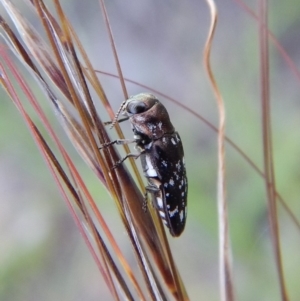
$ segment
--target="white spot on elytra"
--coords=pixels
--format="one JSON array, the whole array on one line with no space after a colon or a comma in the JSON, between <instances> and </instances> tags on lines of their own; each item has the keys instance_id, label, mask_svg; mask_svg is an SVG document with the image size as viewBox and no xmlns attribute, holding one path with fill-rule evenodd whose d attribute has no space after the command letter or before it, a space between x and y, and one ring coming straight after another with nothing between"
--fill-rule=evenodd
<instances>
[{"instance_id":1,"label":"white spot on elytra","mask_svg":"<svg viewBox=\"0 0 300 301\"><path fill-rule=\"evenodd\" d=\"M146 158L146 162L148 170L146 172L149 177L157 177L157 173L152 164L150 157L147 154Z\"/></svg>"},{"instance_id":2,"label":"white spot on elytra","mask_svg":"<svg viewBox=\"0 0 300 301\"><path fill-rule=\"evenodd\" d=\"M168 211L171 218L172 217L178 212L178 206L176 206L174 210L171 211L171 210Z\"/></svg>"},{"instance_id":3,"label":"white spot on elytra","mask_svg":"<svg viewBox=\"0 0 300 301\"><path fill-rule=\"evenodd\" d=\"M181 196L184 197L185 193L183 192L182 191Z\"/></svg>"},{"instance_id":4,"label":"white spot on elytra","mask_svg":"<svg viewBox=\"0 0 300 301\"><path fill-rule=\"evenodd\" d=\"M168 165L167 163L164 159L162 162L162 166L163 164L166 168Z\"/></svg>"},{"instance_id":5,"label":"white spot on elytra","mask_svg":"<svg viewBox=\"0 0 300 301\"><path fill-rule=\"evenodd\" d=\"M159 208L163 208L163 203L162 198L158 197L155 199L157 200L157 204Z\"/></svg>"},{"instance_id":6,"label":"white spot on elytra","mask_svg":"<svg viewBox=\"0 0 300 301\"><path fill-rule=\"evenodd\" d=\"M179 214L180 218L181 223L182 222L184 217L184 210L182 209Z\"/></svg>"},{"instance_id":7,"label":"white spot on elytra","mask_svg":"<svg viewBox=\"0 0 300 301\"><path fill-rule=\"evenodd\" d=\"M181 161L179 160L177 164L176 162L176 167L178 170L179 172L181 169Z\"/></svg>"},{"instance_id":8,"label":"white spot on elytra","mask_svg":"<svg viewBox=\"0 0 300 301\"><path fill-rule=\"evenodd\" d=\"M168 187L168 183L164 183L164 187Z\"/></svg>"},{"instance_id":9,"label":"white spot on elytra","mask_svg":"<svg viewBox=\"0 0 300 301\"><path fill-rule=\"evenodd\" d=\"M174 186L174 181L172 177L169 181L169 184L172 186Z\"/></svg>"},{"instance_id":10,"label":"white spot on elytra","mask_svg":"<svg viewBox=\"0 0 300 301\"><path fill-rule=\"evenodd\" d=\"M162 122L159 122L158 125L158 126L161 131L162 127Z\"/></svg>"},{"instance_id":11,"label":"white spot on elytra","mask_svg":"<svg viewBox=\"0 0 300 301\"><path fill-rule=\"evenodd\" d=\"M169 197L170 194L168 193L166 193L166 197Z\"/></svg>"}]
</instances>

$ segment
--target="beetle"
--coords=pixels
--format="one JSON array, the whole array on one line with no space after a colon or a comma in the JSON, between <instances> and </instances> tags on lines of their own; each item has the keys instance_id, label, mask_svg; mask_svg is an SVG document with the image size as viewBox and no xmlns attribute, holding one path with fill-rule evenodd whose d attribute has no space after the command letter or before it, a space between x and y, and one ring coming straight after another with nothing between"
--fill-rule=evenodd
<instances>
[{"instance_id":1,"label":"beetle","mask_svg":"<svg viewBox=\"0 0 300 301\"><path fill-rule=\"evenodd\" d=\"M122 104L113 122L111 128L117 122L128 120L130 121L134 136L134 139L123 139L116 140L107 144L121 144L136 143L135 147L139 154L129 154L120 161L116 163L115 168L129 157L139 158L140 157L144 175L147 179L146 194L149 193L153 195L154 205L164 223L169 229L171 235L175 237L179 236L183 231L185 226L187 213L187 204L188 184L184 159L184 151L180 136L175 130L170 120L168 112L161 102L154 95L147 93L141 93L131 97ZM126 117L117 121L120 113Z\"/></svg>"}]
</instances>

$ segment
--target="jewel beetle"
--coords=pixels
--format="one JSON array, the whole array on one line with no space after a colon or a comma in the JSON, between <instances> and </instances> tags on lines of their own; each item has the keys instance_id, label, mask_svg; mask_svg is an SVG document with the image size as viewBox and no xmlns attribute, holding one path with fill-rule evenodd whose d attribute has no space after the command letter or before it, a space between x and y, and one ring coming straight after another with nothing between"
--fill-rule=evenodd
<instances>
[{"instance_id":1,"label":"jewel beetle","mask_svg":"<svg viewBox=\"0 0 300 301\"><path fill-rule=\"evenodd\" d=\"M136 148L139 154L129 154L116 164L120 164L129 157L140 157L144 175L149 183L146 187L146 191L154 196L154 205L164 223L169 229L171 235L175 237L179 236L183 231L185 226L187 213L187 204L188 184L184 159L184 152L182 142L180 136L175 130L170 120L169 115L166 109L162 104L154 95L147 93L142 93L131 97L122 104L112 124L126 120L130 121L134 135L133 139L116 140L108 144L121 144L136 143ZM125 115L124 119L117 120L119 114Z\"/></svg>"}]
</instances>

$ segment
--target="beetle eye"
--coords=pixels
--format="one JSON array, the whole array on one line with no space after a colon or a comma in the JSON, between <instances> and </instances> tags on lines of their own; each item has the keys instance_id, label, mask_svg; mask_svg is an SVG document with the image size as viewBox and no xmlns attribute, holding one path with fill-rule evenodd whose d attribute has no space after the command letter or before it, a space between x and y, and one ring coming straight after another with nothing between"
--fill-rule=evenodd
<instances>
[{"instance_id":1,"label":"beetle eye","mask_svg":"<svg viewBox=\"0 0 300 301\"><path fill-rule=\"evenodd\" d=\"M132 114L136 114L144 112L148 110L148 106L143 102L139 101L132 101L128 104L127 108L127 112Z\"/></svg>"}]
</instances>

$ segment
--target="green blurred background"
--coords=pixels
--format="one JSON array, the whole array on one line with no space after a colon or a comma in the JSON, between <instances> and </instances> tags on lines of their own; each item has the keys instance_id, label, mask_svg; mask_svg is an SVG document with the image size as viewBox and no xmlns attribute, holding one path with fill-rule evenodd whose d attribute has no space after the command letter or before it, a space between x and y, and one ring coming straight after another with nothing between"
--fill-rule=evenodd
<instances>
[{"instance_id":1,"label":"green blurred background","mask_svg":"<svg viewBox=\"0 0 300 301\"><path fill-rule=\"evenodd\" d=\"M0 300L18 301L41 300L87 301L100 300L112 300L88 250L83 241L51 176L18 112L6 95L1 90L0 115L0 194L1 198L0 221ZM205 1L192 1L186 2L164 1L107 1L107 6L124 76L138 81L177 99L216 125L218 116L214 97L204 71L202 54L209 24L209 13ZM189 213L185 232L179 239L169 238L173 253L191 300L219 300L217 210L216 203L217 135L202 122L169 101L162 99L184 143L189 185ZM227 116L227 134L259 167L263 168L261 123L258 36L258 26L255 20L234 1L225 0L218 4L219 21L212 53L212 65L225 101ZM265 187L261 178L232 147L227 145L227 193L233 256L234 278L237 300L247 301L258 300L280 300L279 290L268 224ZM278 189L296 216L300 216L300 168L300 123L299 82L275 47L270 43L272 117L275 171ZM96 69L117 73L99 6L98 1L61 1ZM296 68L300 63L299 59L300 35L300 2L294 1L270 1L270 28L294 61ZM285 275L291 300L300 300L300 288L299 284L300 264L299 252L300 242L299 231L279 205L279 213ZM101 209L117 236L121 246L126 240L126 235L119 222L115 207L108 195L71 146L54 116L51 107L46 104L46 109L56 130L66 142ZM114 79L100 76L106 92L116 111L123 98L119 83ZM22 2L14 1L37 29L41 28L35 16ZM142 92L141 88L128 83L127 87L130 95ZM130 262L134 262L130 248L123 250ZM257 9L257 1L246 1L253 10ZM131 136L129 124L123 124L126 135ZM37 94L41 100L45 98L37 88Z\"/></svg>"}]
</instances>

